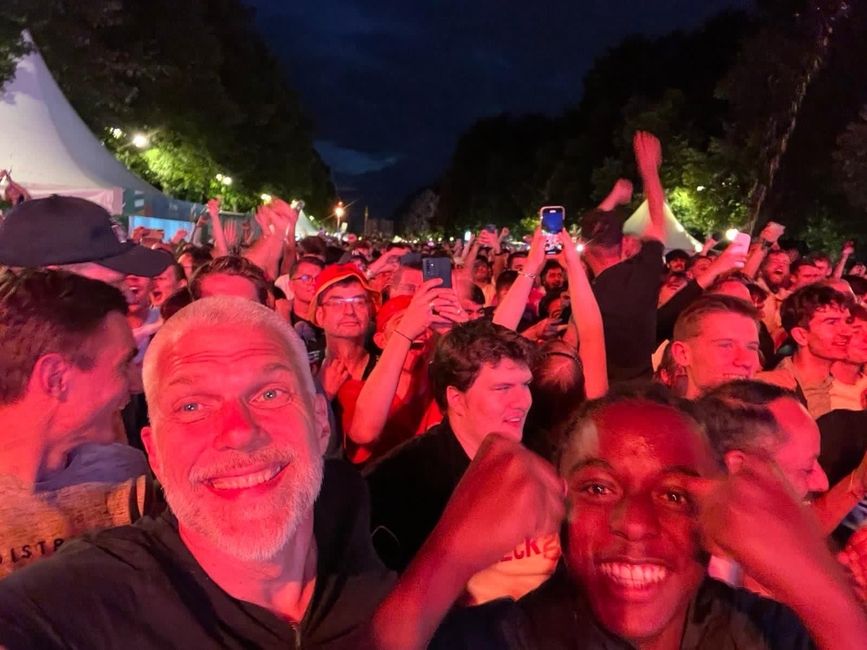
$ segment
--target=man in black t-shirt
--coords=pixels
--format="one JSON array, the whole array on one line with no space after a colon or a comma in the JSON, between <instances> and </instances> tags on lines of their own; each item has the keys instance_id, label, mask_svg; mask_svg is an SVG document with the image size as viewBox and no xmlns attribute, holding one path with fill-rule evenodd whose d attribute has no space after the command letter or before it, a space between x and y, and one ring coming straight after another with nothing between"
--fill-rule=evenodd
<instances>
[{"instance_id":1,"label":"man in black t-shirt","mask_svg":"<svg viewBox=\"0 0 867 650\"><path fill-rule=\"evenodd\" d=\"M614 209L617 204L605 204L582 217L582 237L585 242L584 258L594 275L593 288L603 319L606 353L610 382L625 381L641 378L649 378L652 370L651 356L656 346L656 314L660 280L664 267L663 259L664 221L664 193L658 172L661 161L661 149L659 141L650 133L638 132L635 137L634 146L636 159L649 206L650 222L642 237L644 241L638 254L623 260L623 218Z\"/></svg>"},{"instance_id":2,"label":"man in black t-shirt","mask_svg":"<svg viewBox=\"0 0 867 650\"><path fill-rule=\"evenodd\" d=\"M245 299L221 296L198 300L171 317L150 344L142 370L152 423L141 432L153 471L162 484L171 512L63 545L59 553L0 581L0 646L13 650L36 648L242 648L261 647L362 648L370 615L393 581L370 547L366 494L359 476L343 462L321 460L329 435L324 398L315 394L304 347L289 325L270 309Z\"/></svg>"}]
</instances>

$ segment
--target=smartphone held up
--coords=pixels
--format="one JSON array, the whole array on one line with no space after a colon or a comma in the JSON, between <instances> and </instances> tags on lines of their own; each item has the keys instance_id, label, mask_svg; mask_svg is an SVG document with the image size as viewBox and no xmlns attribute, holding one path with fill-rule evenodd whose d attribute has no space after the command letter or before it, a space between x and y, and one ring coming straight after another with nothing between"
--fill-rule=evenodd
<instances>
[{"instance_id":1,"label":"smartphone held up","mask_svg":"<svg viewBox=\"0 0 867 650\"><path fill-rule=\"evenodd\" d=\"M564 227L565 215L565 208L562 206L544 206L540 210L541 229L545 237L545 251L547 255L555 255L562 251L562 247L557 237Z\"/></svg>"}]
</instances>

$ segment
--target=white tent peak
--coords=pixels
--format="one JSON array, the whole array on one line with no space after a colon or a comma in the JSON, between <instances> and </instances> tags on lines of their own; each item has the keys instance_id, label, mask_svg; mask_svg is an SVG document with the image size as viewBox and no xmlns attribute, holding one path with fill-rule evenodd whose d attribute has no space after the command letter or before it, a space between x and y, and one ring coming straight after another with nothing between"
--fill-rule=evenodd
<instances>
[{"instance_id":1,"label":"white tent peak","mask_svg":"<svg viewBox=\"0 0 867 650\"><path fill-rule=\"evenodd\" d=\"M31 52L19 60L13 76L0 91L0 168L11 170L13 178L22 185L35 197L56 193L81 196L99 203L115 214L122 212L123 190L133 190L147 197L162 197L160 192L127 169L93 134L63 94L29 35L26 31L23 36L32 46Z\"/></svg>"},{"instance_id":2,"label":"white tent peak","mask_svg":"<svg viewBox=\"0 0 867 650\"><path fill-rule=\"evenodd\" d=\"M701 243L689 234L676 218L666 202L664 206L665 220L665 231L664 246L666 251L680 249L692 254L702 249ZM624 224L623 230L624 234L639 235L645 230L650 219L648 202L645 200L627 220Z\"/></svg>"}]
</instances>

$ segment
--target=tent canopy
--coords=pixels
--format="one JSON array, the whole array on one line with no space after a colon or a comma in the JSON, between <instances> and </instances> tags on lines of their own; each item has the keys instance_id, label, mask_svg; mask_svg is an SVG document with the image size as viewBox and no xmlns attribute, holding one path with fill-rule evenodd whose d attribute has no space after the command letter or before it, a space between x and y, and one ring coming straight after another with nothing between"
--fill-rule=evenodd
<instances>
[{"instance_id":1,"label":"tent canopy","mask_svg":"<svg viewBox=\"0 0 867 650\"><path fill-rule=\"evenodd\" d=\"M702 249L701 243L689 234L675 217L667 203L664 205L665 219L665 229L664 246L666 251L680 249L692 254ZM639 235L646 229L650 219L648 202L645 200L624 224L623 231L626 234Z\"/></svg>"},{"instance_id":2,"label":"tent canopy","mask_svg":"<svg viewBox=\"0 0 867 650\"><path fill-rule=\"evenodd\" d=\"M81 196L99 203L115 214L121 213L124 191L137 194L140 199L165 199L161 192L132 173L105 148L74 110L58 86L37 49L33 47L30 53L18 61L14 76L0 92L0 167L11 170L13 177L35 197L54 193ZM26 32L24 37L33 44Z\"/></svg>"}]
</instances>

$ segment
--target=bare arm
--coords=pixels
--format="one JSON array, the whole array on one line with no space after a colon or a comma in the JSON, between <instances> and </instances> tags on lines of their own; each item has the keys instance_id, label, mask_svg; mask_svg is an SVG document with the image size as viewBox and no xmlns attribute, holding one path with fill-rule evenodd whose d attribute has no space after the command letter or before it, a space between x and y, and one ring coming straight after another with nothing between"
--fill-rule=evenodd
<instances>
[{"instance_id":1,"label":"bare arm","mask_svg":"<svg viewBox=\"0 0 867 650\"><path fill-rule=\"evenodd\" d=\"M607 366L602 315L584 268L578 255L574 243L565 229L560 234L560 240L563 246L563 255L567 271L569 290L572 308L572 317L578 337L578 351L583 367L586 398L593 399L604 396L608 391Z\"/></svg>"},{"instance_id":2,"label":"bare arm","mask_svg":"<svg viewBox=\"0 0 867 650\"><path fill-rule=\"evenodd\" d=\"M838 279L843 277L845 270L846 264L848 260L854 252L854 243L851 241L847 241L842 248L840 257L833 271L833 277Z\"/></svg>"},{"instance_id":3,"label":"bare arm","mask_svg":"<svg viewBox=\"0 0 867 650\"><path fill-rule=\"evenodd\" d=\"M783 226L774 222L769 222L764 228L760 235L758 245L754 246L751 251L743 270L746 275L751 278L756 278L771 246L775 245L779 238L783 233L785 229Z\"/></svg>"},{"instance_id":4,"label":"bare arm","mask_svg":"<svg viewBox=\"0 0 867 650\"><path fill-rule=\"evenodd\" d=\"M220 216L220 200L215 198L208 201L207 208L212 226L214 241L214 251L215 257L220 257L229 255L229 250L222 224Z\"/></svg>"},{"instance_id":5,"label":"bare arm","mask_svg":"<svg viewBox=\"0 0 867 650\"><path fill-rule=\"evenodd\" d=\"M523 272L518 274L517 278L495 310L493 317L493 322L513 330L517 329L527 304L530 293L534 285L535 280L545 263L545 242L540 228L536 228Z\"/></svg>"},{"instance_id":6,"label":"bare arm","mask_svg":"<svg viewBox=\"0 0 867 650\"><path fill-rule=\"evenodd\" d=\"M643 183L644 192L648 202L650 218L650 222L642 235L643 238L664 241L665 234L664 191L659 175L659 169L662 159L660 142L655 136L647 132L640 131L635 134L634 141L634 148L636 160Z\"/></svg>"},{"instance_id":7,"label":"bare arm","mask_svg":"<svg viewBox=\"0 0 867 650\"><path fill-rule=\"evenodd\" d=\"M385 346L383 353L365 382L356 402L365 406L356 409L347 434L356 444L370 444L379 437L387 421L388 413L397 390L404 363L412 342L426 331L433 323L448 323L461 320L462 311L458 298L452 289L437 289L441 282L440 278L426 281L416 294Z\"/></svg>"},{"instance_id":8,"label":"bare arm","mask_svg":"<svg viewBox=\"0 0 867 650\"><path fill-rule=\"evenodd\" d=\"M621 178L616 181L612 189L599 205L598 209L604 211L610 211L621 205L626 205L631 201L633 193L633 184L627 179Z\"/></svg>"},{"instance_id":9,"label":"bare arm","mask_svg":"<svg viewBox=\"0 0 867 650\"><path fill-rule=\"evenodd\" d=\"M811 507L818 520L824 535L830 535L847 515L867 493L867 454L865 454L859 466L835 485L827 492L818 497L811 503Z\"/></svg>"}]
</instances>

